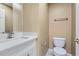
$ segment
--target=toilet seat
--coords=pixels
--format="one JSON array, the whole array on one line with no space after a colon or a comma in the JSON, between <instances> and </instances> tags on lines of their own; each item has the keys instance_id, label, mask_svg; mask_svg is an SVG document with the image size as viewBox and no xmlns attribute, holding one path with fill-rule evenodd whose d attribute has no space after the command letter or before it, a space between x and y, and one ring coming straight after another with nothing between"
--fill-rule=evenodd
<instances>
[{"instance_id":1,"label":"toilet seat","mask_svg":"<svg viewBox=\"0 0 79 59\"><path fill-rule=\"evenodd\" d=\"M65 49L60 47L54 47L54 54L57 56L66 56L67 53Z\"/></svg>"}]
</instances>

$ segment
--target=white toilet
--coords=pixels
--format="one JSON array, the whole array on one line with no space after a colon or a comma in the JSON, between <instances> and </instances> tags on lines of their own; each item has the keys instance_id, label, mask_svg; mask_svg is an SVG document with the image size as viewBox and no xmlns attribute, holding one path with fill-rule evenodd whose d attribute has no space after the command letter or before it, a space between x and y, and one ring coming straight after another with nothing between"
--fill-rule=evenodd
<instances>
[{"instance_id":1,"label":"white toilet","mask_svg":"<svg viewBox=\"0 0 79 59\"><path fill-rule=\"evenodd\" d=\"M64 48L65 44L65 40L67 39L63 38L54 37L53 40L54 45L55 47L53 49L55 57L56 56L66 56L67 54L67 52Z\"/></svg>"}]
</instances>

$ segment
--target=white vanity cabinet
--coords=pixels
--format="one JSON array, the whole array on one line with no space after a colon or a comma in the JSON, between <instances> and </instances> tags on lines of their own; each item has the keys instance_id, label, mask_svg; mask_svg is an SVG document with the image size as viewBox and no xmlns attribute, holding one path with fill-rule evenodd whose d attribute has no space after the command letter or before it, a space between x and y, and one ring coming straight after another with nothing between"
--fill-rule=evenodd
<instances>
[{"instance_id":1,"label":"white vanity cabinet","mask_svg":"<svg viewBox=\"0 0 79 59\"><path fill-rule=\"evenodd\" d=\"M36 41L35 41L28 42L31 44L25 46L27 47L15 54L15 56L36 56Z\"/></svg>"},{"instance_id":2,"label":"white vanity cabinet","mask_svg":"<svg viewBox=\"0 0 79 59\"><path fill-rule=\"evenodd\" d=\"M37 38L34 38L32 37L33 38L23 39L21 38L21 39L16 39L10 42L8 42L0 45L0 48L2 48L0 51L0 56L36 56L37 54L36 54L36 40ZM2 45L3 47L1 47ZM6 46L4 47L4 46ZM7 47L5 48L5 47ZM2 49L4 49L2 50Z\"/></svg>"}]
</instances>

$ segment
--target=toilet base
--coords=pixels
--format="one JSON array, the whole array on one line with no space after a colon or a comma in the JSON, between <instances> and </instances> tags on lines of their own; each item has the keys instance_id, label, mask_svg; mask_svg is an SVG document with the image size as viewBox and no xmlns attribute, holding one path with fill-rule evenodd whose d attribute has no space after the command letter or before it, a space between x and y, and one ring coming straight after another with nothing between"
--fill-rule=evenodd
<instances>
[{"instance_id":1,"label":"toilet base","mask_svg":"<svg viewBox=\"0 0 79 59\"><path fill-rule=\"evenodd\" d=\"M53 49L49 48L45 56L55 56L54 51L53 53ZM68 52L66 56L73 56L69 53Z\"/></svg>"}]
</instances>

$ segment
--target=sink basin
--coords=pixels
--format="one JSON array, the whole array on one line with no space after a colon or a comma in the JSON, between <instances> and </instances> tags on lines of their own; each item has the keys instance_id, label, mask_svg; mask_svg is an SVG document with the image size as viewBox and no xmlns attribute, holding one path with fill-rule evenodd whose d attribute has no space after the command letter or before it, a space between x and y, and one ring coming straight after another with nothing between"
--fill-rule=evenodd
<instances>
[{"instance_id":1,"label":"sink basin","mask_svg":"<svg viewBox=\"0 0 79 59\"><path fill-rule=\"evenodd\" d=\"M31 37L24 37L26 36L20 38L27 39Z\"/></svg>"}]
</instances>

